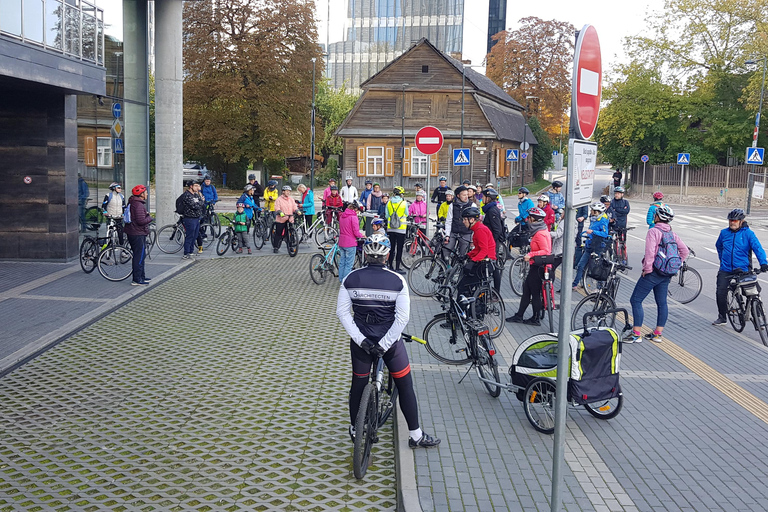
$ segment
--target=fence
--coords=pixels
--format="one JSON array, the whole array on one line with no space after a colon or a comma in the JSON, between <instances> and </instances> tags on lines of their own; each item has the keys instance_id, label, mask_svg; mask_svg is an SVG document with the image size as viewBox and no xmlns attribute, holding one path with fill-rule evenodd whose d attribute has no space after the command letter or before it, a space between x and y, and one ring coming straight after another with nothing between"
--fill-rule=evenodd
<instances>
[{"instance_id":1,"label":"fence","mask_svg":"<svg viewBox=\"0 0 768 512\"><path fill-rule=\"evenodd\" d=\"M689 166L682 166L671 164L650 165L646 167L644 184L653 187L680 187L682 167L686 167L683 182L684 186L689 187L738 188L746 188L748 176L753 169L752 165L742 165L730 167L718 165L707 165L700 168L693 168ZM641 165L637 167L632 181L636 184L643 184L643 169ZM754 168L759 175L764 170L768 172L768 168L758 167Z\"/></svg>"}]
</instances>

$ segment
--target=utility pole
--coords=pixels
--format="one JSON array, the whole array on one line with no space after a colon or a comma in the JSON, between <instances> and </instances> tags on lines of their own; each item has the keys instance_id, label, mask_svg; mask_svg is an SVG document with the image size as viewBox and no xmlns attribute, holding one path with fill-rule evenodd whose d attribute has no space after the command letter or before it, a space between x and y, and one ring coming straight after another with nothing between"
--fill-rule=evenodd
<instances>
[{"instance_id":1,"label":"utility pole","mask_svg":"<svg viewBox=\"0 0 768 512\"><path fill-rule=\"evenodd\" d=\"M752 146L753 148L757 147L757 142L760 122L762 105L764 97L764 93L766 76L766 54L763 57L763 72L758 112L756 118L755 127L753 137ZM752 172L749 173L748 180L747 200L746 209L746 213L749 214L751 209L751 201L754 182L754 171L756 166L753 163L752 168ZM753 60L747 60L745 64L756 64L757 61ZM765 183L765 171L764 174L764 179L763 183Z\"/></svg>"},{"instance_id":2,"label":"utility pole","mask_svg":"<svg viewBox=\"0 0 768 512\"><path fill-rule=\"evenodd\" d=\"M315 81L316 59L314 56L311 60L313 65L312 82L312 95L311 118L311 144L310 157L311 161L310 184L310 190L313 190L314 182L314 172L315 162L314 158L315 150Z\"/></svg>"},{"instance_id":3,"label":"utility pole","mask_svg":"<svg viewBox=\"0 0 768 512\"><path fill-rule=\"evenodd\" d=\"M404 163L405 149L405 138L404 133L405 113L406 108L405 99L405 88L410 84L404 83L402 86L402 109L401 132L401 151L400 155L401 165L401 182L403 178Z\"/></svg>"}]
</instances>

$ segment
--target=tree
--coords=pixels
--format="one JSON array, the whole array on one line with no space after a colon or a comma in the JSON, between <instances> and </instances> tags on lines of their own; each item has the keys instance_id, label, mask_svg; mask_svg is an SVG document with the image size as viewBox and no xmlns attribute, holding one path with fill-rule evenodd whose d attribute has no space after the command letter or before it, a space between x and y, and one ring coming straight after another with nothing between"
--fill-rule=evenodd
<instances>
[{"instance_id":1,"label":"tree","mask_svg":"<svg viewBox=\"0 0 768 512\"><path fill-rule=\"evenodd\" d=\"M324 134L317 146L326 162L329 155L333 154L340 155L343 150L343 140L336 136L335 132L353 108L358 98L355 94L347 93L343 87L339 90L335 90L331 87L330 82L327 78L322 78L317 85L316 104L317 115L322 126Z\"/></svg>"},{"instance_id":2,"label":"tree","mask_svg":"<svg viewBox=\"0 0 768 512\"><path fill-rule=\"evenodd\" d=\"M542 128L538 118L532 116L528 122L531 131L536 138L538 143L533 152L532 163L532 167L535 180L540 179L544 171L552 166L552 157L553 145L550 136Z\"/></svg>"},{"instance_id":3,"label":"tree","mask_svg":"<svg viewBox=\"0 0 768 512\"><path fill-rule=\"evenodd\" d=\"M534 111L542 126L552 136L558 135L570 102L571 88L571 73L569 68L573 60L575 27L569 23L552 20L545 20L535 17L528 17L520 19L521 28L510 32L503 31L492 37L498 42L493 47L487 57L486 75L523 106L529 103L526 97L535 95Z\"/></svg>"}]
</instances>

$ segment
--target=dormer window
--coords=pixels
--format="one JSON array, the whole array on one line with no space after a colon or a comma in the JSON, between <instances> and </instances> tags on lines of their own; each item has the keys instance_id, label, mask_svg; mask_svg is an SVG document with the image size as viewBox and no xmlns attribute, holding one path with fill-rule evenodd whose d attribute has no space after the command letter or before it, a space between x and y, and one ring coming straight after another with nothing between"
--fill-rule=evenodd
<instances>
[{"instance_id":1,"label":"dormer window","mask_svg":"<svg viewBox=\"0 0 768 512\"><path fill-rule=\"evenodd\" d=\"M422 73L428 73L429 71L429 66L427 65L423 65L422 68Z\"/></svg>"}]
</instances>

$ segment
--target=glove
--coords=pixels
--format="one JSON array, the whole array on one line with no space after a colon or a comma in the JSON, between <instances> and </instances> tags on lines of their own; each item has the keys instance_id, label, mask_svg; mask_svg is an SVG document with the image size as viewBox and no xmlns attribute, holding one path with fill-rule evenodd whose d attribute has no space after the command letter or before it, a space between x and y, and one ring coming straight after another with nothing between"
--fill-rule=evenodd
<instances>
[{"instance_id":1,"label":"glove","mask_svg":"<svg viewBox=\"0 0 768 512\"><path fill-rule=\"evenodd\" d=\"M367 353L372 356L379 357L383 356L386 351L382 347L378 345L378 343L371 340L366 337L361 344L361 348Z\"/></svg>"},{"instance_id":2,"label":"glove","mask_svg":"<svg viewBox=\"0 0 768 512\"><path fill-rule=\"evenodd\" d=\"M768 264L761 264L760 269L761 272L768 272Z\"/></svg>"}]
</instances>

